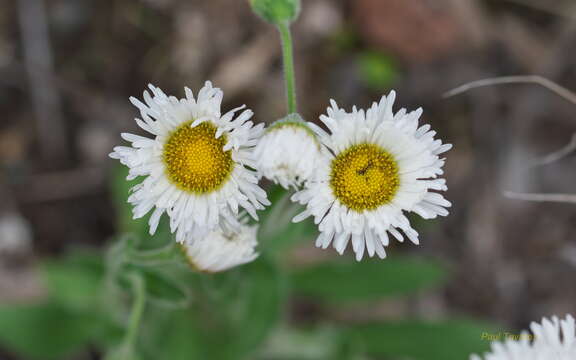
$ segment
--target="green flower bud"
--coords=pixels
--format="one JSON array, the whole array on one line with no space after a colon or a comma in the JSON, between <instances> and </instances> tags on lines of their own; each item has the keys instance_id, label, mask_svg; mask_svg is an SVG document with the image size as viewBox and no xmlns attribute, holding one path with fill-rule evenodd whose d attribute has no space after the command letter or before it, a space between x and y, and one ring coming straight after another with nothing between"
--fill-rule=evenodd
<instances>
[{"instance_id":1,"label":"green flower bud","mask_svg":"<svg viewBox=\"0 0 576 360\"><path fill-rule=\"evenodd\" d=\"M300 10L300 0L250 0L250 3L254 12L268 22L274 25L280 25L284 23L290 23L297 18Z\"/></svg>"}]
</instances>

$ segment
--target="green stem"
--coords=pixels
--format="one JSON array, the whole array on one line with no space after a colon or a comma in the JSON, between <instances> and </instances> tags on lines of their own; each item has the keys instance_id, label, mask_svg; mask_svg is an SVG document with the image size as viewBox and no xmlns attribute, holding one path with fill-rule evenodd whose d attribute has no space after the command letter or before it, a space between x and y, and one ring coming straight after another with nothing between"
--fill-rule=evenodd
<instances>
[{"instance_id":1,"label":"green stem","mask_svg":"<svg viewBox=\"0 0 576 360\"><path fill-rule=\"evenodd\" d=\"M139 329L142 316L145 307L146 297L146 285L142 276L134 274L131 278L132 282L134 301L130 315L128 327L125 338L125 347L134 348Z\"/></svg>"},{"instance_id":2,"label":"green stem","mask_svg":"<svg viewBox=\"0 0 576 360\"><path fill-rule=\"evenodd\" d=\"M283 63L287 100L288 114L296 113L296 98L295 83L292 39L290 31L289 24L285 22L278 25L278 30L279 30L282 43Z\"/></svg>"}]
</instances>

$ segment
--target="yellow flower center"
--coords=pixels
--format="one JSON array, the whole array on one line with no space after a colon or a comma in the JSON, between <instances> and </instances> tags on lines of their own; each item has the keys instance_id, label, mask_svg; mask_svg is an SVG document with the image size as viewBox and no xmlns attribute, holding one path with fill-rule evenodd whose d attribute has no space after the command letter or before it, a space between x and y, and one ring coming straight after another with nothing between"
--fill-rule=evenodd
<instances>
[{"instance_id":1,"label":"yellow flower center","mask_svg":"<svg viewBox=\"0 0 576 360\"><path fill-rule=\"evenodd\" d=\"M234 166L231 151L222 151L227 140L225 134L215 139L216 127L208 122L201 123L194 128L190 127L192 120L184 123L171 133L163 149L163 159L166 169L166 173L171 182L182 190L193 193L202 194L216 190L229 178Z\"/></svg>"},{"instance_id":2,"label":"yellow flower center","mask_svg":"<svg viewBox=\"0 0 576 360\"><path fill-rule=\"evenodd\" d=\"M390 154L376 145L364 143L352 146L342 152L332 161L331 166L330 184L334 194L341 202L349 208L359 212L374 209L391 201L399 188L399 175L397 162Z\"/></svg>"}]
</instances>

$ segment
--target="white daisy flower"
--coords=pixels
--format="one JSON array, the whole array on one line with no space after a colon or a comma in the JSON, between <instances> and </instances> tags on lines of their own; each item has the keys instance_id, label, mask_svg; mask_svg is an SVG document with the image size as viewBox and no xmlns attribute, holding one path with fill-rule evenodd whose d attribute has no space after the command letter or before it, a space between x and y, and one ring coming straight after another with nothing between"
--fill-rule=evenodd
<instances>
[{"instance_id":1,"label":"white daisy flower","mask_svg":"<svg viewBox=\"0 0 576 360\"><path fill-rule=\"evenodd\" d=\"M164 94L159 88L149 85L151 94L144 90L144 103L134 98L129 99L140 111L142 119L136 119L137 124L152 135L153 139L123 132L122 138L132 143L132 147L116 146L110 156L129 167L128 181L142 175L145 179L134 187L128 201L134 205L134 218L140 218L153 209L149 220L150 234L154 233L161 217L165 212L169 215L171 231L176 233L176 240L180 242L191 237L198 238L217 229L223 220L234 223L241 207L257 220L256 211L269 204L265 193L258 185L258 174L246 167L255 168L253 149L263 131L263 123L256 126L249 120L253 114L251 110L244 110L234 119L235 113L244 106L232 110L222 115L220 109L223 93L208 81L195 98L190 89L185 88L186 98L180 99Z\"/></svg>"},{"instance_id":2,"label":"white daisy flower","mask_svg":"<svg viewBox=\"0 0 576 360\"><path fill-rule=\"evenodd\" d=\"M262 175L287 189L291 186L296 188L311 177L315 170L320 152L320 144L306 123L296 114L291 114L286 118L276 122L269 127L256 146L254 153L258 169Z\"/></svg>"},{"instance_id":3,"label":"white daisy flower","mask_svg":"<svg viewBox=\"0 0 576 360\"><path fill-rule=\"evenodd\" d=\"M186 242L181 244L181 248L192 268L204 272L220 272L255 260L258 256L255 250L257 243L257 234L258 226L241 224L236 230L225 229L227 230L219 229L211 232L204 238Z\"/></svg>"},{"instance_id":4,"label":"white daisy flower","mask_svg":"<svg viewBox=\"0 0 576 360\"><path fill-rule=\"evenodd\" d=\"M437 178L443 171L444 159L438 157L452 146L434 139L436 132L431 130L429 125L418 126L418 120L422 112L421 108L408 114L404 108L393 115L392 108L395 96L393 91L366 111L354 108L351 113L344 111L332 100L326 114L319 118L329 128L330 134L314 124L310 125L328 151L318 166L315 179L306 183L303 190L293 195L292 199L306 205L306 210L294 218L295 223L312 215L319 226L320 234L316 241L316 246L326 248L331 244L342 255L351 237L357 261L361 259L366 249L370 258L376 254L383 259L386 255L384 247L389 243L388 232L402 242L404 238L400 230L415 244L419 244L418 235L403 212L414 212L426 219L449 215L445 208L452 205L439 194L430 190L443 191L447 189L444 179Z\"/></svg>"},{"instance_id":5,"label":"white daisy flower","mask_svg":"<svg viewBox=\"0 0 576 360\"><path fill-rule=\"evenodd\" d=\"M532 334L525 332L515 338L510 336L504 343L500 342L493 342L491 345L491 352L487 353L482 356L472 355L469 360L572 360L576 359L576 351L575 320L571 315L567 315L565 319L561 320L554 316L551 319L543 318L542 323L533 322L531 325Z\"/></svg>"}]
</instances>

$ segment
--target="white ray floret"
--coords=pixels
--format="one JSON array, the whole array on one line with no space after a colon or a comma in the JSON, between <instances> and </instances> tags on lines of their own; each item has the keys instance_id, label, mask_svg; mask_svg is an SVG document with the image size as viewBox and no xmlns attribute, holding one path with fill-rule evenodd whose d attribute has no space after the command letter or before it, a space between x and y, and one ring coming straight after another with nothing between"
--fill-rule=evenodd
<instances>
[{"instance_id":1,"label":"white ray floret","mask_svg":"<svg viewBox=\"0 0 576 360\"><path fill-rule=\"evenodd\" d=\"M191 266L195 269L204 272L221 272L237 266L251 262L257 258L258 254L255 249L257 245L257 235L258 225L251 225L242 224L233 230L228 230L220 229L211 232L203 239L183 243L181 247Z\"/></svg>"},{"instance_id":2,"label":"white ray floret","mask_svg":"<svg viewBox=\"0 0 576 360\"><path fill-rule=\"evenodd\" d=\"M150 92L144 91L142 102L134 97L129 100L140 110L141 119L136 119L137 124L152 136L151 138L127 133L122 133L122 138L130 142L132 146L116 146L110 156L129 167L128 181L142 176L144 181L133 187L128 201L134 206L133 211L134 218L140 218L152 211L149 221L150 233L154 234L163 213L169 214L171 231L176 233L176 240L182 243L185 239L198 238L218 229L223 220L234 223L240 208L245 209L253 218L257 218L256 211L269 204L265 193L258 185L258 174L247 167L254 168L253 149L264 130L262 124L255 126L250 119L254 113L247 109L236 115L244 106L232 110L222 115L220 109L223 93L207 81L195 99L191 89L185 88L186 97L182 99L167 95L156 87L149 85Z\"/></svg>"},{"instance_id":3,"label":"white ray floret","mask_svg":"<svg viewBox=\"0 0 576 360\"><path fill-rule=\"evenodd\" d=\"M287 189L290 187L297 188L310 178L315 171L320 153L320 144L316 139L315 135L304 121L295 113L285 119L278 121L270 126L260 140L255 149L254 154L257 163L257 167L261 174L267 178Z\"/></svg>"},{"instance_id":4,"label":"white ray floret","mask_svg":"<svg viewBox=\"0 0 576 360\"><path fill-rule=\"evenodd\" d=\"M541 323L533 322L530 327L532 333L524 332L517 336L511 335L503 342L493 342L491 345L491 351L482 356L472 355L469 360L572 360L576 359L576 351L575 320L571 315L567 315L564 319L560 320L555 316L550 319L544 318Z\"/></svg>"},{"instance_id":5,"label":"white ray floret","mask_svg":"<svg viewBox=\"0 0 576 360\"><path fill-rule=\"evenodd\" d=\"M396 93L392 91L388 96L383 96L379 103L374 103L367 111L354 109L347 113L332 100L327 113L319 118L328 127L328 132L312 123L311 127L326 150L313 180L307 182L303 190L293 195L292 199L306 205L306 210L294 218L295 223L311 215L319 226L320 234L316 242L317 247L327 248L331 244L342 255L350 240L358 261L366 251L370 257L377 255L382 259L386 256L385 248L389 242L389 234L400 241L406 236L414 244L419 244L418 233L411 226L405 213L413 212L426 219L449 215L446 208L452 205L438 192L447 190L445 179L439 178L443 173L444 159L439 156L453 146L434 138L436 132L431 130L429 125L419 125L418 120L422 113L421 109L409 112L402 108L394 115L392 108Z\"/></svg>"}]
</instances>

